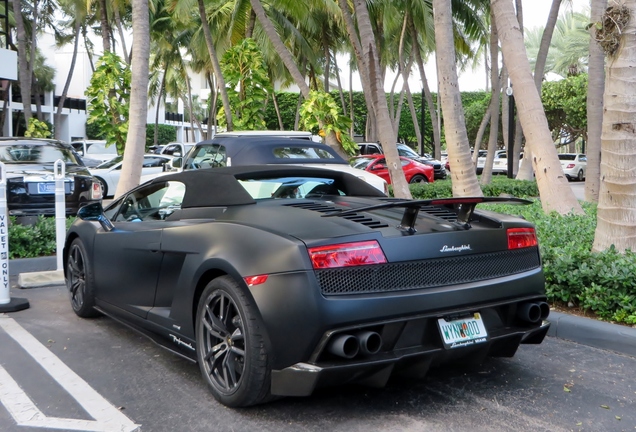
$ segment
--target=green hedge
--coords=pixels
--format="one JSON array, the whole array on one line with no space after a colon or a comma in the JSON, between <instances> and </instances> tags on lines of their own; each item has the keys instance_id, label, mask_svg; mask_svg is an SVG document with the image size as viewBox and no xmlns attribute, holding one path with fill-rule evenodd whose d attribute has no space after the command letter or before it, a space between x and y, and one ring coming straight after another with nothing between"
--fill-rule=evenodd
<instances>
[{"instance_id":1,"label":"green hedge","mask_svg":"<svg viewBox=\"0 0 636 432\"><path fill-rule=\"evenodd\" d=\"M56 254L56 233L55 218L49 217L39 216L34 225L22 225L17 223L15 217L10 217L10 223L8 231L9 241L9 259L22 258L29 258ZM75 218L67 218L66 223L66 229L70 226Z\"/></svg>"}]
</instances>

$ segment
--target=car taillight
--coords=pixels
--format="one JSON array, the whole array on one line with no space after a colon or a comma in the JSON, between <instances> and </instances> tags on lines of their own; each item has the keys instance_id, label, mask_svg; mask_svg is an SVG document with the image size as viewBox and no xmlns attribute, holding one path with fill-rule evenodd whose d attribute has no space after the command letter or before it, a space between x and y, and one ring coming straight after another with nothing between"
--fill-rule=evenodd
<instances>
[{"instance_id":1,"label":"car taillight","mask_svg":"<svg viewBox=\"0 0 636 432\"><path fill-rule=\"evenodd\" d=\"M538 242L537 241L536 234L534 228L511 228L507 230L508 244L508 249L510 250L523 248L537 246Z\"/></svg>"},{"instance_id":2,"label":"car taillight","mask_svg":"<svg viewBox=\"0 0 636 432\"><path fill-rule=\"evenodd\" d=\"M263 274L265 275L260 275L244 277L244 280L248 286L260 285L261 284L265 283L268 278L268 274Z\"/></svg>"},{"instance_id":3,"label":"car taillight","mask_svg":"<svg viewBox=\"0 0 636 432\"><path fill-rule=\"evenodd\" d=\"M94 182L92 183L91 192L91 199L94 200L98 200L102 198L102 188L100 183L98 182Z\"/></svg>"},{"instance_id":4,"label":"car taillight","mask_svg":"<svg viewBox=\"0 0 636 432\"><path fill-rule=\"evenodd\" d=\"M345 243L333 245L308 248L308 250L314 269L320 269L379 264L387 262L384 254L377 241L365 241L363 242Z\"/></svg>"},{"instance_id":5,"label":"car taillight","mask_svg":"<svg viewBox=\"0 0 636 432\"><path fill-rule=\"evenodd\" d=\"M575 167L575 164L571 163L567 165L566 168L566 169L570 169Z\"/></svg>"}]
</instances>

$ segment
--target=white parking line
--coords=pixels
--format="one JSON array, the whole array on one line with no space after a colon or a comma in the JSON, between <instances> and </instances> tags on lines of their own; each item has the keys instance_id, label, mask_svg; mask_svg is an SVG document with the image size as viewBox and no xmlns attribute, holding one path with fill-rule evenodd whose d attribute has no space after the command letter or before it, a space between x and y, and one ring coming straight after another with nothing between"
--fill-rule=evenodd
<instances>
[{"instance_id":1,"label":"white parking line","mask_svg":"<svg viewBox=\"0 0 636 432\"><path fill-rule=\"evenodd\" d=\"M127 432L139 430L138 426L106 400L68 367L47 348L11 318L0 314L0 327L19 344L23 347L25 351L43 367L51 377L75 399L95 421L86 420L46 417L6 371L0 365L0 401L7 409L19 426L25 426L83 431L106 432L116 431Z\"/></svg>"}]
</instances>

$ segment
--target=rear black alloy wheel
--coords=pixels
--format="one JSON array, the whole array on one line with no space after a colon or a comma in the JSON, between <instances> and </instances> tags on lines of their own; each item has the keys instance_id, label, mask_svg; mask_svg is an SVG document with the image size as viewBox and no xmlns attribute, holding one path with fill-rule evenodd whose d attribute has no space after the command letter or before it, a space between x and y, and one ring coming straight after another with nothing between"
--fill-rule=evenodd
<instances>
[{"instance_id":1,"label":"rear black alloy wheel","mask_svg":"<svg viewBox=\"0 0 636 432\"><path fill-rule=\"evenodd\" d=\"M417 174L419 175L414 175L411 179L409 183L413 184L416 183L428 183L428 179L425 176L421 175Z\"/></svg>"},{"instance_id":2,"label":"rear black alloy wheel","mask_svg":"<svg viewBox=\"0 0 636 432\"><path fill-rule=\"evenodd\" d=\"M263 336L264 329L254 304L237 283L228 275L213 280L208 284L203 293L197 309L196 327L197 357L202 374L215 398L225 405L234 407L252 405L264 402L269 399L270 381L270 370L268 362L268 355Z\"/></svg>"},{"instance_id":3,"label":"rear black alloy wheel","mask_svg":"<svg viewBox=\"0 0 636 432\"><path fill-rule=\"evenodd\" d=\"M582 169L580 169L577 176L578 181L583 181L584 179L584 174Z\"/></svg>"},{"instance_id":4,"label":"rear black alloy wheel","mask_svg":"<svg viewBox=\"0 0 636 432\"><path fill-rule=\"evenodd\" d=\"M100 315L94 308L93 281L92 268L88 259L88 255L82 241L78 237L70 244L66 266L66 282L70 295L70 299L73 310L78 316L86 318Z\"/></svg>"}]
</instances>

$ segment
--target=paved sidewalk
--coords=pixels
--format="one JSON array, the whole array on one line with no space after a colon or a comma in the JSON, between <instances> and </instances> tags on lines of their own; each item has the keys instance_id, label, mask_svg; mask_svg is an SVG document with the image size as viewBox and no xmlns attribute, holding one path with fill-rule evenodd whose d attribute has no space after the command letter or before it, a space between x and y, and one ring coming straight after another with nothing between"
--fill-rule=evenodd
<instances>
[{"instance_id":1,"label":"paved sidewalk","mask_svg":"<svg viewBox=\"0 0 636 432\"><path fill-rule=\"evenodd\" d=\"M636 328L613 324L592 319L552 311L548 320L552 323L547 336L554 337L571 341L584 345L613 351L636 357ZM12 285L22 288L32 288L55 285L64 285L63 273L56 271L56 256L50 257L11 260L9 265L10 273L13 282ZM17 284L15 283L17 275Z\"/></svg>"}]
</instances>

